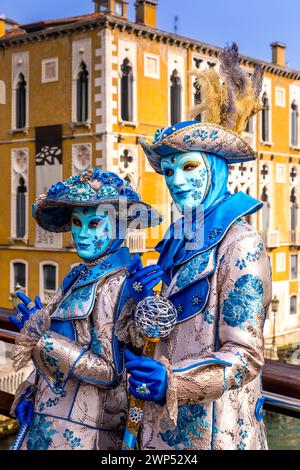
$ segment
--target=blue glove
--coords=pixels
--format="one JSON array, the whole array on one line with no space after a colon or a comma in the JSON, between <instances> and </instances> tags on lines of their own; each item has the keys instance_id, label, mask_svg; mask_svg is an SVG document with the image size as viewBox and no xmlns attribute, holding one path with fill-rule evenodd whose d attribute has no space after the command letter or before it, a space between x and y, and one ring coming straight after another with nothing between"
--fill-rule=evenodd
<instances>
[{"instance_id":1,"label":"blue glove","mask_svg":"<svg viewBox=\"0 0 300 470\"><path fill-rule=\"evenodd\" d=\"M31 390L32 389L28 388L25 393L16 407L15 412L18 422L21 426L26 423L29 426L31 422L33 415L34 409L34 405L31 401L27 400L27 397L31 394Z\"/></svg>"},{"instance_id":2,"label":"blue glove","mask_svg":"<svg viewBox=\"0 0 300 470\"><path fill-rule=\"evenodd\" d=\"M130 274L127 280L127 287L129 295L137 302L139 302L146 298L146 297L154 295L153 290L154 287L162 281L163 272L159 265L153 265L143 268L142 262L140 256L137 254L135 254L131 263L128 268Z\"/></svg>"},{"instance_id":3,"label":"blue glove","mask_svg":"<svg viewBox=\"0 0 300 470\"><path fill-rule=\"evenodd\" d=\"M161 405L165 404L166 396L168 385L167 372L165 367L160 363L152 359L145 356L138 356L127 349L125 352L125 367L130 374L129 383L130 384L129 391L130 394L139 399L146 401L152 401Z\"/></svg>"},{"instance_id":4,"label":"blue glove","mask_svg":"<svg viewBox=\"0 0 300 470\"><path fill-rule=\"evenodd\" d=\"M20 292L18 292L17 295L19 299L23 302L18 304L17 312L16 316L10 316L9 319L12 324L17 327L18 330L22 330L27 320L29 319L30 315L34 314L38 310L43 308L40 298L37 296L35 299L35 305L27 296Z\"/></svg>"}]
</instances>

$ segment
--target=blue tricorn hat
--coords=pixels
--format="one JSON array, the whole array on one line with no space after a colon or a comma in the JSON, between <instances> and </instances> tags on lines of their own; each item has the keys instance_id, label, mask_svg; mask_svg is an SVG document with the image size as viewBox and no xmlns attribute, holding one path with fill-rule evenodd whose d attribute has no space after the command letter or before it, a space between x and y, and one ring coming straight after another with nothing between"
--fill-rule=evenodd
<instances>
[{"instance_id":1,"label":"blue tricorn hat","mask_svg":"<svg viewBox=\"0 0 300 470\"><path fill-rule=\"evenodd\" d=\"M97 168L82 171L78 176L72 176L63 182L59 182L51 186L47 194L42 195L38 198L33 206L33 216L40 227L51 232L67 232L71 230L71 215L75 206L89 206L112 205L116 210L118 219L126 219L127 224L135 220L139 223L136 228L146 228L152 226L159 225L163 219L156 209L142 201L139 196L126 181L120 178L117 174L110 172L103 172Z\"/></svg>"},{"instance_id":2,"label":"blue tricorn hat","mask_svg":"<svg viewBox=\"0 0 300 470\"><path fill-rule=\"evenodd\" d=\"M198 151L216 155L224 159L229 164L256 160L257 154L248 143L248 142L237 134L217 124L205 122L191 121L179 123L170 127L157 130L152 145L142 140L139 141L147 157L150 164L156 172L162 174L161 163L162 158L180 153Z\"/></svg>"}]
</instances>

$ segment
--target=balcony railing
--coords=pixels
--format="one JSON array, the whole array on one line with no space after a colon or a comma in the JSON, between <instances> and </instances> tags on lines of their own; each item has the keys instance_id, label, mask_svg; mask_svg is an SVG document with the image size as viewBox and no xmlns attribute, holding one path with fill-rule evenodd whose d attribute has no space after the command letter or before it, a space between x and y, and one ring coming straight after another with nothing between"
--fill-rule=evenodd
<instances>
[{"instance_id":1,"label":"balcony railing","mask_svg":"<svg viewBox=\"0 0 300 470\"><path fill-rule=\"evenodd\" d=\"M280 231L274 231L269 230L261 232L262 237L267 248L276 248L280 245L279 232Z\"/></svg>"},{"instance_id":2,"label":"balcony railing","mask_svg":"<svg viewBox=\"0 0 300 470\"><path fill-rule=\"evenodd\" d=\"M146 234L144 231L140 230L129 230L127 236L126 245L129 249L130 253L142 253L146 251Z\"/></svg>"},{"instance_id":3,"label":"balcony railing","mask_svg":"<svg viewBox=\"0 0 300 470\"><path fill-rule=\"evenodd\" d=\"M298 247L300 246L300 233L299 231L291 230L289 233L289 239L290 245Z\"/></svg>"}]
</instances>

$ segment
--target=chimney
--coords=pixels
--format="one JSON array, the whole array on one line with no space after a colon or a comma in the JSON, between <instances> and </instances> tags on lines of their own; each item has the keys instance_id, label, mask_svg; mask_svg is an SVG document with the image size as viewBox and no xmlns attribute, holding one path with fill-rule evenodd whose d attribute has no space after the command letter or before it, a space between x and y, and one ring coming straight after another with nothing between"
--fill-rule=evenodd
<instances>
[{"instance_id":1,"label":"chimney","mask_svg":"<svg viewBox=\"0 0 300 470\"><path fill-rule=\"evenodd\" d=\"M5 36L6 33L14 29L18 29L19 25L18 23L13 20L6 18L6 16L4 15L0 15L0 38Z\"/></svg>"},{"instance_id":2,"label":"chimney","mask_svg":"<svg viewBox=\"0 0 300 470\"><path fill-rule=\"evenodd\" d=\"M107 13L122 17L123 18L127 18L127 12L128 0L93 0L95 4L95 12Z\"/></svg>"},{"instance_id":3,"label":"chimney","mask_svg":"<svg viewBox=\"0 0 300 470\"><path fill-rule=\"evenodd\" d=\"M271 44L272 50L272 63L276 65L281 67L285 67L286 66L285 53L286 45L283 43L279 42L275 42Z\"/></svg>"},{"instance_id":4,"label":"chimney","mask_svg":"<svg viewBox=\"0 0 300 470\"><path fill-rule=\"evenodd\" d=\"M155 28L157 27L157 12L158 0L136 0L136 23Z\"/></svg>"}]
</instances>

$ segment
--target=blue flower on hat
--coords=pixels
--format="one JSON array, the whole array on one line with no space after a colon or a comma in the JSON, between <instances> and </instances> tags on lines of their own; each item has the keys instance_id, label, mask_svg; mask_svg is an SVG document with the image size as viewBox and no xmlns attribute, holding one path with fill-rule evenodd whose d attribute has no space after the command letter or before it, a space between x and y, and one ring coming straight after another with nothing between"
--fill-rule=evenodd
<instances>
[{"instance_id":1,"label":"blue flower on hat","mask_svg":"<svg viewBox=\"0 0 300 470\"><path fill-rule=\"evenodd\" d=\"M60 194L64 192L68 191L68 187L63 184L62 182L58 182L57 184L51 186L48 193L48 197L50 198L54 198L58 196Z\"/></svg>"},{"instance_id":2,"label":"blue flower on hat","mask_svg":"<svg viewBox=\"0 0 300 470\"><path fill-rule=\"evenodd\" d=\"M102 187L98 192L98 198L106 198L118 196L118 191L112 186L102 186Z\"/></svg>"},{"instance_id":3,"label":"blue flower on hat","mask_svg":"<svg viewBox=\"0 0 300 470\"><path fill-rule=\"evenodd\" d=\"M71 187L68 196L69 199L76 199L82 201L87 201L96 195L96 191L93 190L88 184L84 183L85 184L78 184Z\"/></svg>"},{"instance_id":4,"label":"blue flower on hat","mask_svg":"<svg viewBox=\"0 0 300 470\"><path fill-rule=\"evenodd\" d=\"M113 185L119 187L119 186L123 186L124 182L115 174L108 172L104 173L103 172L100 178L100 179L104 184L109 185Z\"/></svg>"},{"instance_id":5,"label":"blue flower on hat","mask_svg":"<svg viewBox=\"0 0 300 470\"><path fill-rule=\"evenodd\" d=\"M120 196L124 196L128 197L133 200L139 201L139 197L138 197L137 193L136 193L129 187L124 187L120 189Z\"/></svg>"}]
</instances>

